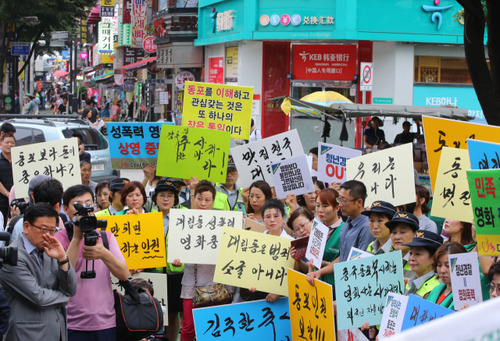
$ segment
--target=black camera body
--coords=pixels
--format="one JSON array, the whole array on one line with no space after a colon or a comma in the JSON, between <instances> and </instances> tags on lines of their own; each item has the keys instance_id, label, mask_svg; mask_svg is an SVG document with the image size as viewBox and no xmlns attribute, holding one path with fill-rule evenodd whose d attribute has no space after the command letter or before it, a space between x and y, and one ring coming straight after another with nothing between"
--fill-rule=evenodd
<instances>
[{"instance_id":1,"label":"black camera body","mask_svg":"<svg viewBox=\"0 0 500 341\"><path fill-rule=\"evenodd\" d=\"M4 246L6 247L0 247L0 268L5 264L15 266L17 265L18 257L18 248L16 247L10 247ZM5 241L6 245L8 245L11 236L10 233L6 232L0 232L0 241Z\"/></svg>"},{"instance_id":2,"label":"black camera body","mask_svg":"<svg viewBox=\"0 0 500 341\"><path fill-rule=\"evenodd\" d=\"M11 201L10 206L13 207L17 207L19 210L21 212L19 213L24 215L25 211L26 211L30 204L30 203L25 201L25 199L15 199Z\"/></svg>"}]
</instances>

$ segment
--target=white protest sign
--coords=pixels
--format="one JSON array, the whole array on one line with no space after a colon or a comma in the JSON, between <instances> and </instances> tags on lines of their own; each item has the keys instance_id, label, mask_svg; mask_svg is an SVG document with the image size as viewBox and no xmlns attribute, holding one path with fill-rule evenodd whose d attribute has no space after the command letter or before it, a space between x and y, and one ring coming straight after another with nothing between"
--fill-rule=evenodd
<instances>
[{"instance_id":1,"label":"white protest sign","mask_svg":"<svg viewBox=\"0 0 500 341\"><path fill-rule=\"evenodd\" d=\"M310 234L305 256L316 268L320 269L322 266L322 262L329 230L325 225L318 221L314 220L312 229Z\"/></svg>"},{"instance_id":2,"label":"white protest sign","mask_svg":"<svg viewBox=\"0 0 500 341\"><path fill-rule=\"evenodd\" d=\"M273 164L271 166L276 194L278 199L284 199L290 193L297 195L314 192L314 186L308 165L306 155L302 155L296 157L290 158L282 162Z\"/></svg>"},{"instance_id":3,"label":"white protest sign","mask_svg":"<svg viewBox=\"0 0 500 341\"><path fill-rule=\"evenodd\" d=\"M364 258L373 256L373 254L357 248L353 247L352 246L348 257L347 259L350 260L352 260Z\"/></svg>"},{"instance_id":4,"label":"white protest sign","mask_svg":"<svg viewBox=\"0 0 500 341\"><path fill-rule=\"evenodd\" d=\"M236 147L230 149L230 152L233 157L239 173L238 184L243 187L248 187L254 182L258 180L265 180L270 186L274 186L273 176L271 170L271 164L279 162L297 156L304 155L303 147L298 134L296 130L292 130L279 134L248 144Z\"/></svg>"},{"instance_id":5,"label":"white protest sign","mask_svg":"<svg viewBox=\"0 0 500 341\"><path fill-rule=\"evenodd\" d=\"M367 192L367 197L365 201L365 206L369 206L376 200L381 200L390 202L395 206L415 202L414 170L413 165L413 152L412 143L404 144L403 145L375 152L347 160L347 180L358 180L365 184Z\"/></svg>"},{"instance_id":6,"label":"white protest sign","mask_svg":"<svg viewBox=\"0 0 500 341\"><path fill-rule=\"evenodd\" d=\"M20 198L28 196L28 188L30 180L37 175L42 174L61 181L64 189L77 184L81 184L81 179L78 142L76 138L32 144L28 146L12 147L12 169L16 193L16 197Z\"/></svg>"},{"instance_id":7,"label":"white protest sign","mask_svg":"<svg viewBox=\"0 0 500 341\"><path fill-rule=\"evenodd\" d=\"M129 277L129 281L138 278L145 280L153 286L154 291L154 295L151 296L155 297L161 303L164 309L164 325L168 325L168 313L167 278L167 274L161 273L156 273L142 272L134 274ZM125 291L123 287L119 284L119 280L111 274L110 274L112 286L113 290L117 289L116 290L123 295L125 295Z\"/></svg>"},{"instance_id":8,"label":"white protest sign","mask_svg":"<svg viewBox=\"0 0 500 341\"><path fill-rule=\"evenodd\" d=\"M243 221L242 212L236 211L198 210L173 209L170 211L167 262L171 262L175 259L180 259L182 263L201 264L216 264L219 250L219 244L221 236L222 227L226 226L241 229L243 228Z\"/></svg>"},{"instance_id":9,"label":"white protest sign","mask_svg":"<svg viewBox=\"0 0 500 341\"><path fill-rule=\"evenodd\" d=\"M380 326L380 331L378 335L379 340L382 340L394 335L400 333L402 326L409 297L407 296L390 292L392 293L388 293Z\"/></svg>"},{"instance_id":10,"label":"white protest sign","mask_svg":"<svg viewBox=\"0 0 500 341\"><path fill-rule=\"evenodd\" d=\"M442 317L431 322L414 327L392 337L390 341L411 341L434 340L475 341L497 340L500 333L500 326L498 322L498 313L500 310L500 299L493 299L449 315Z\"/></svg>"},{"instance_id":11,"label":"white protest sign","mask_svg":"<svg viewBox=\"0 0 500 341\"><path fill-rule=\"evenodd\" d=\"M482 294L479 268L478 261L478 256L476 252L469 252L471 253L449 254L450 277L452 285L453 295L453 299L455 310L460 310L466 303L470 306L477 304L483 301Z\"/></svg>"},{"instance_id":12,"label":"white protest sign","mask_svg":"<svg viewBox=\"0 0 500 341\"><path fill-rule=\"evenodd\" d=\"M346 164L347 160L363 155L361 151L353 149L319 142L318 147L319 152L318 159L318 180L328 183L335 182L345 182L347 178L346 175Z\"/></svg>"}]
</instances>

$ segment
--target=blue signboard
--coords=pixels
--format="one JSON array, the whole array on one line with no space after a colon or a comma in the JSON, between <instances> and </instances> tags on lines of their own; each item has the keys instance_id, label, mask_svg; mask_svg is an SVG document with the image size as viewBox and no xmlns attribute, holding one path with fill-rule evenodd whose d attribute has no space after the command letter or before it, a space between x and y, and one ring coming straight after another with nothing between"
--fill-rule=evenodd
<instances>
[{"instance_id":1,"label":"blue signboard","mask_svg":"<svg viewBox=\"0 0 500 341\"><path fill-rule=\"evenodd\" d=\"M205 308L193 309L197 341L224 340L229 340L250 341L259 340L282 341L291 340L291 330L288 298L282 298L270 304L264 300L250 302L217 306Z\"/></svg>"},{"instance_id":2,"label":"blue signboard","mask_svg":"<svg viewBox=\"0 0 500 341\"><path fill-rule=\"evenodd\" d=\"M473 123L485 124L487 123L473 87L471 86L437 86L415 85L413 89L413 105L420 106L443 106L448 105L455 106L459 108L467 109L469 116L474 117Z\"/></svg>"},{"instance_id":3,"label":"blue signboard","mask_svg":"<svg viewBox=\"0 0 500 341\"><path fill-rule=\"evenodd\" d=\"M429 322L433 320L449 314L454 313L454 311L431 302L412 294L411 294L407 304L405 314L402 325L401 331Z\"/></svg>"},{"instance_id":4,"label":"blue signboard","mask_svg":"<svg viewBox=\"0 0 500 341\"><path fill-rule=\"evenodd\" d=\"M487 142L476 140L467 140L468 147L471 166L471 169L500 169L500 144L497 143Z\"/></svg>"},{"instance_id":5,"label":"blue signboard","mask_svg":"<svg viewBox=\"0 0 500 341\"><path fill-rule=\"evenodd\" d=\"M109 147L112 165L112 169L141 169L150 164L156 164L157 160L160 139L161 129L161 125L173 125L173 122L157 123L111 123L107 123Z\"/></svg>"},{"instance_id":6,"label":"blue signboard","mask_svg":"<svg viewBox=\"0 0 500 341\"><path fill-rule=\"evenodd\" d=\"M11 54L12 56L29 55L30 49L30 44L28 43L13 43L11 49Z\"/></svg>"}]
</instances>

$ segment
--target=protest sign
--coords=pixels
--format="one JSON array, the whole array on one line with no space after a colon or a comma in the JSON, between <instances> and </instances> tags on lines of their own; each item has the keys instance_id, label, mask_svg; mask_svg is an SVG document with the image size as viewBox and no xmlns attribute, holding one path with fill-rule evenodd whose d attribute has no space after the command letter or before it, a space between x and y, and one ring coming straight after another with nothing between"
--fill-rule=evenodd
<instances>
[{"instance_id":1,"label":"protest sign","mask_svg":"<svg viewBox=\"0 0 500 341\"><path fill-rule=\"evenodd\" d=\"M289 301L290 321L292 328L292 341L308 339L312 332L314 336L313 340L335 340L335 334L332 287L331 285L318 280L314 280L315 285L313 287L307 280L307 276L291 269L288 269L288 291Z\"/></svg>"},{"instance_id":2,"label":"protest sign","mask_svg":"<svg viewBox=\"0 0 500 341\"><path fill-rule=\"evenodd\" d=\"M336 341L369 341L369 340L363 333L359 328L352 328L354 329L341 330L337 331L337 334Z\"/></svg>"},{"instance_id":3,"label":"protest sign","mask_svg":"<svg viewBox=\"0 0 500 341\"><path fill-rule=\"evenodd\" d=\"M472 209L466 171L470 169L469 154L467 150L447 147L443 147L441 153L441 157L436 175L432 208L431 214L436 217L447 218L451 218L466 222L471 222L473 218L473 214Z\"/></svg>"},{"instance_id":4,"label":"protest sign","mask_svg":"<svg viewBox=\"0 0 500 341\"><path fill-rule=\"evenodd\" d=\"M26 146L15 147L11 149L13 181L15 188L17 198L23 198L28 196L30 180L37 175L42 174L60 181L65 189L73 185L81 184L81 178L78 143L77 138L67 139L33 144Z\"/></svg>"},{"instance_id":5,"label":"protest sign","mask_svg":"<svg viewBox=\"0 0 500 341\"><path fill-rule=\"evenodd\" d=\"M253 88L240 86L217 84L195 82L187 81L185 84L183 114L182 117L182 125L187 127L206 128L221 131L226 131L230 133L232 138L243 139L248 140L250 132L252 107L253 103Z\"/></svg>"},{"instance_id":6,"label":"protest sign","mask_svg":"<svg viewBox=\"0 0 500 341\"><path fill-rule=\"evenodd\" d=\"M364 251L354 247L351 247L350 254L349 252L348 260L352 260L364 258L373 256L373 254L369 252Z\"/></svg>"},{"instance_id":7,"label":"protest sign","mask_svg":"<svg viewBox=\"0 0 500 341\"><path fill-rule=\"evenodd\" d=\"M265 226L265 225L259 223L254 220L247 217L243 217L244 221L244 228L247 230L249 230L257 232L261 232L261 233L267 230L267 229Z\"/></svg>"},{"instance_id":8,"label":"protest sign","mask_svg":"<svg viewBox=\"0 0 500 341\"><path fill-rule=\"evenodd\" d=\"M382 318L380 325L378 337L380 341L381 340L385 339L401 332L402 325L409 297L404 295L393 293L388 293L386 301Z\"/></svg>"},{"instance_id":9,"label":"protest sign","mask_svg":"<svg viewBox=\"0 0 500 341\"><path fill-rule=\"evenodd\" d=\"M290 193L297 195L314 192L314 186L305 154L300 156L294 157L278 163L271 164L271 167L273 175L273 179L277 197L279 199L284 199Z\"/></svg>"},{"instance_id":10,"label":"protest sign","mask_svg":"<svg viewBox=\"0 0 500 341\"><path fill-rule=\"evenodd\" d=\"M162 213L158 212L154 213L116 215L96 218L107 220L107 230L115 236L121 251L128 265L129 269L143 269L159 267L166 267L165 242Z\"/></svg>"},{"instance_id":11,"label":"protest sign","mask_svg":"<svg viewBox=\"0 0 500 341\"><path fill-rule=\"evenodd\" d=\"M291 340L291 333L288 298L281 298L272 303L262 300L245 303L232 304L212 307L193 309L193 315L197 341L225 340L235 340L244 341L267 340L274 341Z\"/></svg>"},{"instance_id":12,"label":"protest sign","mask_svg":"<svg viewBox=\"0 0 500 341\"><path fill-rule=\"evenodd\" d=\"M337 182L345 182L347 178L346 175L346 164L347 160L363 155L362 154L361 150L358 150L320 142L318 145L319 152L318 159L318 180L328 183Z\"/></svg>"},{"instance_id":13,"label":"protest sign","mask_svg":"<svg viewBox=\"0 0 500 341\"><path fill-rule=\"evenodd\" d=\"M162 305L164 308L164 312L163 316L164 320L164 325L168 325L168 313L167 280L167 275L163 273L159 273L141 272L142 273L137 273L130 276L128 280L132 280L137 278L145 280L153 286L154 291L154 295L152 294ZM113 290L117 290L120 294L125 295L125 290L120 284L118 279L111 274L111 281Z\"/></svg>"},{"instance_id":14,"label":"protest sign","mask_svg":"<svg viewBox=\"0 0 500 341\"><path fill-rule=\"evenodd\" d=\"M214 282L226 284L244 288L250 288L255 287L257 290L286 296L288 295L288 284L286 268L293 268L294 264L293 258L289 255L290 239L274 236L267 234L225 227L224 226L222 234L214 278Z\"/></svg>"},{"instance_id":15,"label":"protest sign","mask_svg":"<svg viewBox=\"0 0 500 341\"><path fill-rule=\"evenodd\" d=\"M313 224L309 238L305 256L318 270L322 267L322 262L325 249L326 242L328 238L329 229L323 224L319 221L315 219L313 222Z\"/></svg>"},{"instance_id":16,"label":"protest sign","mask_svg":"<svg viewBox=\"0 0 500 341\"><path fill-rule=\"evenodd\" d=\"M474 218L477 242L478 252L480 255L493 256L500 256L500 218L498 214L500 207L496 194L498 193L500 199L500 169L490 169L486 170L468 170L467 175Z\"/></svg>"},{"instance_id":17,"label":"protest sign","mask_svg":"<svg viewBox=\"0 0 500 341\"><path fill-rule=\"evenodd\" d=\"M396 251L370 257L334 264L334 270L337 304L337 313L338 329L341 330L360 327L365 321L372 325L376 325L380 323L387 294L393 292L402 294L404 290L402 259L401 251Z\"/></svg>"},{"instance_id":18,"label":"protest sign","mask_svg":"<svg viewBox=\"0 0 500 341\"><path fill-rule=\"evenodd\" d=\"M470 307L483 301L477 251L468 253L454 254L448 254L449 262L451 283L452 285L454 306L455 310L459 310L467 303Z\"/></svg>"},{"instance_id":19,"label":"protest sign","mask_svg":"<svg viewBox=\"0 0 500 341\"><path fill-rule=\"evenodd\" d=\"M500 299L493 299L461 311L455 314L450 314L430 323L407 330L394 336L390 341L411 341L434 340L438 338L442 340L467 341L477 341L496 340L500 334L500 327L498 323L498 311L500 311Z\"/></svg>"},{"instance_id":20,"label":"protest sign","mask_svg":"<svg viewBox=\"0 0 500 341\"><path fill-rule=\"evenodd\" d=\"M493 126L469 123L446 119L423 116L424 133L430 174L432 187L434 190L441 151L443 147L451 147L463 149L467 149L468 144L467 139L474 139L495 142L500 142L500 128Z\"/></svg>"},{"instance_id":21,"label":"protest sign","mask_svg":"<svg viewBox=\"0 0 500 341\"><path fill-rule=\"evenodd\" d=\"M160 176L165 176L186 179L193 177L197 177L201 180L207 180L221 183L225 183L229 153L230 136L228 132L215 131L204 129L180 127L178 126L163 126L161 132L157 169L156 174Z\"/></svg>"},{"instance_id":22,"label":"protest sign","mask_svg":"<svg viewBox=\"0 0 500 341\"><path fill-rule=\"evenodd\" d=\"M476 140L467 140L470 161L471 165L471 169L496 169L500 168L500 144Z\"/></svg>"},{"instance_id":23,"label":"protest sign","mask_svg":"<svg viewBox=\"0 0 500 341\"><path fill-rule=\"evenodd\" d=\"M263 180L267 182L270 186L274 186L273 176L271 170L271 164L279 162L297 156L304 155L303 147L296 129L272 136L249 144L231 148L231 155L233 156L239 175L238 184L243 187L249 187L254 181Z\"/></svg>"},{"instance_id":24,"label":"protest sign","mask_svg":"<svg viewBox=\"0 0 500 341\"><path fill-rule=\"evenodd\" d=\"M454 313L454 311L431 302L416 295L410 294L406 307L403 322L401 327L401 331L423 324L442 317L449 314Z\"/></svg>"},{"instance_id":25,"label":"protest sign","mask_svg":"<svg viewBox=\"0 0 500 341\"><path fill-rule=\"evenodd\" d=\"M150 164L156 165L160 140L161 127L164 125L173 125L173 122L163 123L134 123L130 122L122 123L116 123L110 122L107 123L109 147L112 165L112 169L141 169Z\"/></svg>"},{"instance_id":26,"label":"protest sign","mask_svg":"<svg viewBox=\"0 0 500 341\"><path fill-rule=\"evenodd\" d=\"M367 197L365 201L365 206L369 206L376 200L383 200L391 203L395 206L415 202L415 187L408 184L414 184L413 154L412 143L408 143L399 146L354 158L347 160L347 180L359 180L365 184L367 192Z\"/></svg>"},{"instance_id":27,"label":"protest sign","mask_svg":"<svg viewBox=\"0 0 500 341\"><path fill-rule=\"evenodd\" d=\"M222 228L225 226L241 229L243 224L242 212L236 211L201 210L193 209L187 210L185 209L172 209L170 212L169 227L169 242L167 259L170 263L175 259L180 259L183 263L200 264L210 264L215 265L217 261Z\"/></svg>"}]
</instances>

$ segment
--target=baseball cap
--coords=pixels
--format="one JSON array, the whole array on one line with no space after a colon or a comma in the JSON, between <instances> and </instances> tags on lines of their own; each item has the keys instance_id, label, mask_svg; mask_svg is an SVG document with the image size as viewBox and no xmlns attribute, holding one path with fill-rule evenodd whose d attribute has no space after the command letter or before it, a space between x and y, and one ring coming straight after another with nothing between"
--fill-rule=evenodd
<instances>
[{"instance_id":1,"label":"baseball cap","mask_svg":"<svg viewBox=\"0 0 500 341\"><path fill-rule=\"evenodd\" d=\"M396 213L396 209L391 203L384 201L375 201L374 203L373 201L371 208L360 213L369 217L371 213L378 213L385 214L391 217Z\"/></svg>"},{"instance_id":2,"label":"baseball cap","mask_svg":"<svg viewBox=\"0 0 500 341\"><path fill-rule=\"evenodd\" d=\"M177 188L173 182L169 180L159 180L157 184L154 191L155 193L156 194L162 191L166 191L168 190L173 192L176 194L178 194L178 192Z\"/></svg>"},{"instance_id":3,"label":"baseball cap","mask_svg":"<svg viewBox=\"0 0 500 341\"><path fill-rule=\"evenodd\" d=\"M390 221L386 222L385 224L390 230L394 229L397 225L402 223L410 225L410 226L414 231L415 232L420 229L418 218L413 214L408 212L400 211L402 212L397 212Z\"/></svg>"},{"instance_id":4,"label":"baseball cap","mask_svg":"<svg viewBox=\"0 0 500 341\"><path fill-rule=\"evenodd\" d=\"M29 195L34 189L37 185L46 180L51 179L51 177L43 174L39 174L31 179L29 183L28 197Z\"/></svg>"},{"instance_id":5,"label":"baseball cap","mask_svg":"<svg viewBox=\"0 0 500 341\"><path fill-rule=\"evenodd\" d=\"M126 184L131 181L127 178L116 178L112 180L111 179L109 189L110 187L110 191L121 191L125 185Z\"/></svg>"},{"instance_id":6,"label":"baseball cap","mask_svg":"<svg viewBox=\"0 0 500 341\"><path fill-rule=\"evenodd\" d=\"M443 242L443 238L435 233L430 231L423 230L421 231L417 231L415 236L411 242L403 245L413 247L427 247L436 250L441 246Z\"/></svg>"}]
</instances>

